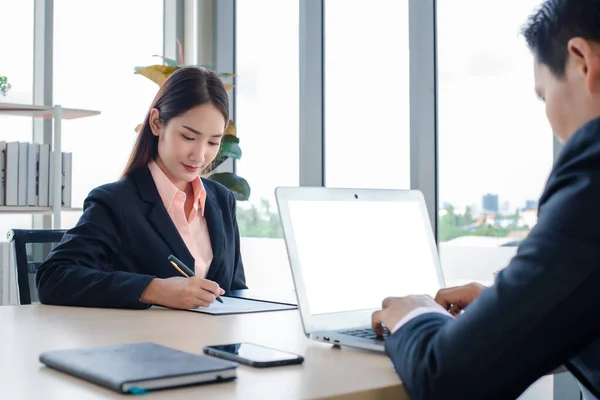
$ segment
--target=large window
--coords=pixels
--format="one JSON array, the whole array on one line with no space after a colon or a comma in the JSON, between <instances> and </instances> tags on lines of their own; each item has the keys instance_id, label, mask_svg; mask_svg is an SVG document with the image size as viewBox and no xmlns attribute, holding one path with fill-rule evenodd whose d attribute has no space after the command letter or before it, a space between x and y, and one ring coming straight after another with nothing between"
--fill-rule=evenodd
<instances>
[{"instance_id":1,"label":"large window","mask_svg":"<svg viewBox=\"0 0 600 400\"><path fill-rule=\"evenodd\" d=\"M273 281L277 289L293 289L285 245L274 196L274 189L278 186L297 186L299 182L299 9L298 1L265 0L236 1L236 59L237 65L236 120L243 156L237 164L237 173L248 180L251 190L250 201L238 202L237 218L240 229L242 253L244 260L247 282L254 289L273 289Z\"/></svg>"},{"instance_id":2,"label":"large window","mask_svg":"<svg viewBox=\"0 0 600 400\"><path fill-rule=\"evenodd\" d=\"M326 187L399 188L410 188L410 136L408 2L396 0L326 0L325 5L325 32L324 36L325 60L325 111Z\"/></svg>"},{"instance_id":3,"label":"large window","mask_svg":"<svg viewBox=\"0 0 600 400\"><path fill-rule=\"evenodd\" d=\"M31 104L33 97L33 66L34 0L25 0L16 2L9 0L0 0L0 7L7 12L0 26L0 38L2 38L0 50L0 76L7 76L12 86L5 97L0 95L0 102L7 102ZM2 118L2 140L14 140L29 141L30 137L26 134L31 132L31 120L26 118Z\"/></svg>"},{"instance_id":4,"label":"large window","mask_svg":"<svg viewBox=\"0 0 600 400\"><path fill-rule=\"evenodd\" d=\"M0 76L6 76L12 87L5 96L0 95L0 102L5 102L31 104L33 100L33 70L34 0L28 0L14 1L10 0L0 0L0 7L3 11L4 17L0 25ZM32 119L27 117L7 116L0 115L0 141L13 141L32 142ZM30 214L12 215L0 214L0 241L5 241L7 231L12 228L31 229L32 219Z\"/></svg>"},{"instance_id":5,"label":"large window","mask_svg":"<svg viewBox=\"0 0 600 400\"><path fill-rule=\"evenodd\" d=\"M162 64L162 60L152 56L163 52L163 0L107 0L100 2L84 2L77 0L54 0L54 102L67 107L100 110L101 116L63 122L63 151L73 152L73 207L80 207L90 190L99 185L117 180L125 165L136 137L135 126L142 122L149 106L158 89L157 85L141 75L134 75L134 67L155 64ZM64 213L62 225L67 228L75 223L79 216L75 213Z\"/></svg>"},{"instance_id":6,"label":"large window","mask_svg":"<svg viewBox=\"0 0 600 400\"><path fill-rule=\"evenodd\" d=\"M438 38L439 192L439 238L447 280L491 280L493 271L505 266L515 250L515 246L526 236L537 221L537 200L541 193L553 162L553 135L544 113L544 106L534 95L533 59L519 31L528 14L539 4L541 0L525 0L511 3L505 7L495 7L487 0L438 1ZM489 15L490 6L494 9L494 18L465 17Z\"/></svg>"},{"instance_id":7,"label":"large window","mask_svg":"<svg viewBox=\"0 0 600 400\"><path fill-rule=\"evenodd\" d=\"M266 0L237 1L236 52L237 67L236 122L243 156L237 164L237 173L249 182L251 189L250 201L238 203L238 219L241 235L246 237L281 238L282 234L273 191L277 186L298 185L299 179L299 19L299 7L296 1Z\"/></svg>"}]
</instances>

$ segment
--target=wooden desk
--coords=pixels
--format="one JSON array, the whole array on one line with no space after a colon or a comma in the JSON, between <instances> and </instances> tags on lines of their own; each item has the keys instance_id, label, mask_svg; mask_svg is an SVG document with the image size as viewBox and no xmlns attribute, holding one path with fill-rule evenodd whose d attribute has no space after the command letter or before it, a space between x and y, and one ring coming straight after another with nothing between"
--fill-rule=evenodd
<instances>
[{"instance_id":1,"label":"wooden desk","mask_svg":"<svg viewBox=\"0 0 600 400\"><path fill-rule=\"evenodd\" d=\"M133 398L129 395L121 395L96 385L47 368L38 361L39 353L48 350L149 341L185 351L201 354L204 345L248 341L302 354L305 358L304 365L259 369L242 366L238 367L238 378L233 382L158 391L143 397L150 399L297 399L319 398L352 399L404 399L408 398L388 358L380 354L350 349L334 349L329 345L310 341L303 335L298 310L227 316L213 316L178 310L154 309L137 311L78 308L33 305L29 306L0 306L0 399L75 399L79 400Z\"/></svg>"}]
</instances>

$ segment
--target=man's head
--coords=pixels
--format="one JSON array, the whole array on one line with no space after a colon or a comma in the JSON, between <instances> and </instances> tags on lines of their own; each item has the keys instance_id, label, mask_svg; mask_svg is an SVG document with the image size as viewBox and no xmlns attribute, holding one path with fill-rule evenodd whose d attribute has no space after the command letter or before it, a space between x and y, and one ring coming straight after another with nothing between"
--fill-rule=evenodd
<instances>
[{"instance_id":1,"label":"man's head","mask_svg":"<svg viewBox=\"0 0 600 400\"><path fill-rule=\"evenodd\" d=\"M534 56L535 89L537 94L546 104L546 113L553 130L557 137L564 142L580 127L587 122L600 116L600 0L546 0L537 11L532 14L522 32Z\"/></svg>"}]
</instances>

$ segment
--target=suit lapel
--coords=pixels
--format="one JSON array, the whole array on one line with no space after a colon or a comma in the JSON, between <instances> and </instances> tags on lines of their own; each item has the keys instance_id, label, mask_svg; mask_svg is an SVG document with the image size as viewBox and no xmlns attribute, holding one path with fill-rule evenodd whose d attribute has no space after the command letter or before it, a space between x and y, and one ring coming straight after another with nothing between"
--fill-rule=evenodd
<instances>
[{"instance_id":1,"label":"suit lapel","mask_svg":"<svg viewBox=\"0 0 600 400\"><path fill-rule=\"evenodd\" d=\"M215 197L206 184L205 188L207 192L207 200L205 203L205 216L210 239L213 256L213 259L209 268L206 278L210 280L215 280L215 277L219 275L219 271L222 266L222 253L224 238L222 211L218 205Z\"/></svg>"},{"instance_id":2,"label":"suit lapel","mask_svg":"<svg viewBox=\"0 0 600 400\"><path fill-rule=\"evenodd\" d=\"M152 207L148 215L148 220L170 248L173 255L174 255L182 261L194 272L195 260L191 254L173 222L170 216L162 203L155 203Z\"/></svg>"},{"instance_id":3,"label":"suit lapel","mask_svg":"<svg viewBox=\"0 0 600 400\"><path fill-rule=\"evenodd\" d=\"M149 169L147 167L135 172L131 175L138 187L142 199L151 204L150 209L147 215L148 221L167 244L171 251L171 253L185 263L190 269L194 270L195 261L163 204ZM164 262L168 262L165 256ZM162 263L163 260L156 260Z\"/></svg>"}]
</instances>

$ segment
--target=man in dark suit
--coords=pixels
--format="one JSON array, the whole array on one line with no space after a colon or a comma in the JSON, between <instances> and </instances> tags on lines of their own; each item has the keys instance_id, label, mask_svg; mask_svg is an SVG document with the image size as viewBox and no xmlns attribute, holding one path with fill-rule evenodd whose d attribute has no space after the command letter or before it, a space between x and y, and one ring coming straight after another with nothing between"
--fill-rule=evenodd
<instances>
[{"instance_id":1,"label":"man in dark suit","mask_svg":"<svg viewBox=\"0 0 600 400\"><path fill-rule=\"evenodd\" d=\"M384 299L382 310L373 313L373 327L381 334L384 324L392 333L386 341L386 350L406 388L413 399L476 399L515 398L537 379L564 364L581 383L584 392L600 398L600 0L547 0L529 19L523 34L534 56L534 70L537 94L546 105L547 116L555 135L566 144L551 173L539 203L538 223L524 242L507 268L499 274L494 285L488 289L476 284L441 290L435 300L426 295Z\"/></svg>"}]
</instances>

